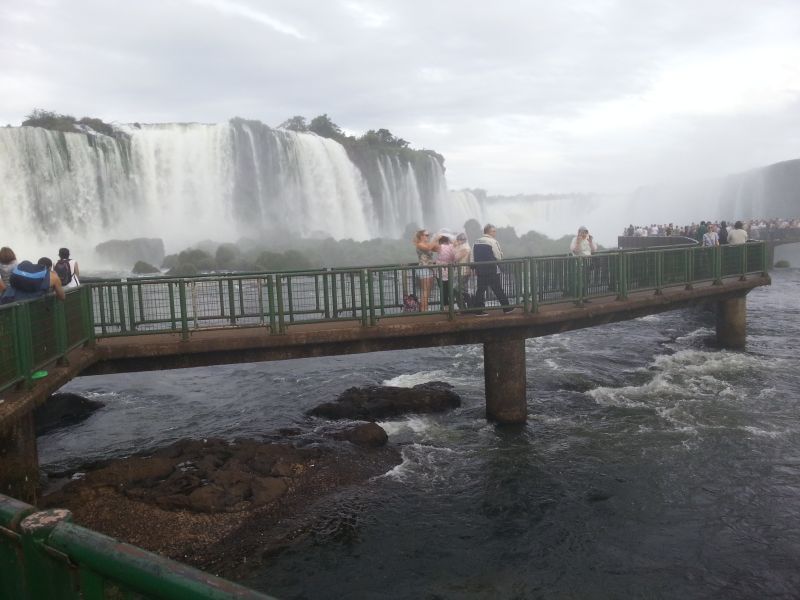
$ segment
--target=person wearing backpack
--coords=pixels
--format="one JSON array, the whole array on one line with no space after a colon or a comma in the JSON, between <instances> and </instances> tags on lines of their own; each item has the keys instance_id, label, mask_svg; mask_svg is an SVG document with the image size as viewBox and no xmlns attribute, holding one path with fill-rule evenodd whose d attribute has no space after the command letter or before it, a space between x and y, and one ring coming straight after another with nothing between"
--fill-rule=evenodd
<instances>
[{"instance_id":1,"label":"person wearing backpack","mask_svg":"<svg viewBox=\"0 0 800 600\"><path fill-rule=\"evenodd\" d=\"M65 293L59 277L51 269L52 262L47 258L41 258L36 265L28 261L21 261L13 270L9 279L9 284L5 289L0 297L0 304L4 304L37 298L43 296L52 290L58 299L64 301Z\"/></svg>"},{"instance_id":2,"label":"person wearing backpack","mask_svg":"<svg viewBox=\"0 0 800 600\"><path fill-rule=\"evenodd\" d=\"M59 248L59 259L53 269L60 279L62 286L67 289L77 288L80 284L79 277L79 267L76 261L70 259L70 252L68 248Z\"/></svg>"}]
</instances>

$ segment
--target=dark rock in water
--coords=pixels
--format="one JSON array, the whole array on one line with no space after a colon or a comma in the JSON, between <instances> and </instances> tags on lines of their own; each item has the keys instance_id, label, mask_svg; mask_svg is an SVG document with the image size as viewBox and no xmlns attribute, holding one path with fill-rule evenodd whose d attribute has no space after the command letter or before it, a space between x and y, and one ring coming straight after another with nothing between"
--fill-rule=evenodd
<instances>
[{"instance_id":1,"label":"dark rock in water","mask_svg":"<svg viewBox=\"0 0 800 600\"><path fill-rule=\"evenodd\" d=\"M372 422L367 422L354 425L346 428L333 434L334 439L345 440L359 446L372 448L384 446L388 441L388 436L385 430L378 425Z\"/></svg>"},{"instance_id":2,"label":"dark rock in water","mask_svg":"<svg viewBox=\"0 0 800 600\"><path fill-rule=\"evenodd\" d=\"M353 387L346 390L333 402L324 403L308 411L308 415L337 419L347 419L373 421L379 419L398 416L410 413L431 413L440 412L460 406L461 401L451 385L444 382L429 382L409 388L386 386L370 386L362 388Z\"/></svg>"},{"instance_id":3,"label":"dark rock in water","mask_svg":"<svg viewBox=\"0 0 800 600\"><path fill-rule=\"evenodd\" d=\"M160 269L149 263L140 260L136 262L132 270L133 273L138 274L147 274L160 273Z\"/></svg>"},{"instance_id":4,"label":"dark rock in water","mask_svg":"<svg viewBox=\"0 0 800 600\"><path fill-rule=\"evenodd\" d=\"M39 500L40 508L65 508L71 511L76 523L104 534L229 578L243 577L267 557L310 536L319 520L317 510L336 497L336 492L346 486L361 484L401 463L400 453L389 445L379 448L355 448L349 444L330 442L330 435L326 444L313 443L299 447L287 443L239 439L232 442L220 439L181 440L151 454L107 461L90 470L82 468L82 477L75 477Z\"/></svg>"},{"instance_id":5,"label":"dark rock in water","mask_svg":"<svg viewBox=\"0 0 800 600\"><path fill-rule=\"evenodd\" d=\"M45 403L34 410L34 417L36 436L42 435L53 430L82 422L97 410L103 407L104 403L86 398L72 393L53 393Z\"/></svg>"},{"instance_id":6,"label":"dark rock in water","mask_svg":"<svg viewBox=\"0 0 800 600\"><path fill-rule=\"evenodd\" d=\"M100 258L118 268L126 268L138 261L143 261L156 265L161 264L164 259L165 253L163 240L159 238L138 238L129 240L110 240L99 244L94 248Z\"/></svg>"}]
</instances>

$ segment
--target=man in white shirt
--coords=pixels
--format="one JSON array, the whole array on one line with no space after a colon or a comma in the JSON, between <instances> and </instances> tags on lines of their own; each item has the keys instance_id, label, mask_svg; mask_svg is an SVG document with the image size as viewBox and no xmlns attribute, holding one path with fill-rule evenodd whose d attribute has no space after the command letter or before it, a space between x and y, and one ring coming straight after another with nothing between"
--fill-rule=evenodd
<instances>
[{"instance_id":1,"label":"man in white shirt","mask_svg":"<svg viewBox=\"0 0 800 600\"><path fill-rule=\"evenodd\" d=\"M728 245L737 245L746 243L748 239L748 233L744 230L742 221L737 221L734 225L734 229L728 233Z\"/></svg>"}]
</instances>

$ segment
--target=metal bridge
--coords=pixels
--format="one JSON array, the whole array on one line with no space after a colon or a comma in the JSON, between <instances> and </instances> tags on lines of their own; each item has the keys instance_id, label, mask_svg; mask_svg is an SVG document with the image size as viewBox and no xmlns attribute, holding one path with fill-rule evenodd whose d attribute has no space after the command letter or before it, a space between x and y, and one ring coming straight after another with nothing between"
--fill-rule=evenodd
<instances>
[{"instance_id":1,"label":"metal bridge","mask_svg":"<svg viewBox=\"0 0 800 600\"><path fill-rule=\"evenodd\" d=\"M475 291L474 268L489 264L434 266L436 280L427 312L404 312L404 297L420 294L420 267L409 265L288 272L211 275L188 278L136 278L90 283L68 293L64 303L49 297L0 307L0 466L0 493L24 499L35 497L38 468L32 412L47 396L77 375L165 369L472 343L483 343L487 418L502 423L521 423L527 418L524 339L623 320L694 305L713 303L717 309L717 340L725 347L742 347L745 342L745 295L755 287L769 284L767 243L754 241L745 245L712 247L671 247L601 253L588 257L554 256L505 260L495 264L512 312L506 315L495 298L487 303L488 316L475 316L484 310L471 302ZM9 504L0 506L0 552L3 568L24 569L36 546L10 524L16 518L2 512ZM78 547L64 541L53 551L65 557L64 565L82 564ZM228 596L187 596L176 593L141 597L175 598ZM77 539L85 534L66 527L66 538ZM49 374L42 379L34 375L45 368ZM48 597L30 593L19 598Z\"/></svg>"}]
</instances>

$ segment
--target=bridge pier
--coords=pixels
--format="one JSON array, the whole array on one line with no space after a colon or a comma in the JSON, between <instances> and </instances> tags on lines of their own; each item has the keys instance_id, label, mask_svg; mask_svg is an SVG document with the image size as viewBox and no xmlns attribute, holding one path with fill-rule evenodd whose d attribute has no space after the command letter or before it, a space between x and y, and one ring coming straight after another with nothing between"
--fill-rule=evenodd
<instances>
[{"instance_id":1,"label":"bridge pier","mask_svg":"<svg viewBox=\"0 0 800 600\"><path fill-rule=\"evenodd\" d=\"M724 348L739 349L744 349L746 342L746 296L742 296L736 298L721 300L716 303L716 336L718 344Z\"/></svg>"},{"instance_id":2,"label":"bridge pier","mask_svg":"<svg viewBox=\"0 0 800 600\"><path fill-rule=\"evenodd\" d=\"M484 363L486 406L486 415L489 420L504 424L523 423L527 420L526 387L525 339L496 342L484 342Z\"/></svg>"},{"instance_id":3,"label":"bridge pier","mask_svg":"<svg viewBox=\"0 0 800 600\"><path fill-rule=\"evenodd\" d=\"M28 502L35 502L37 492L39 485L39 470L33 412L31 411L14 422L7 425L0 433L0 493Z\"/></svg>"}]
</instances>

